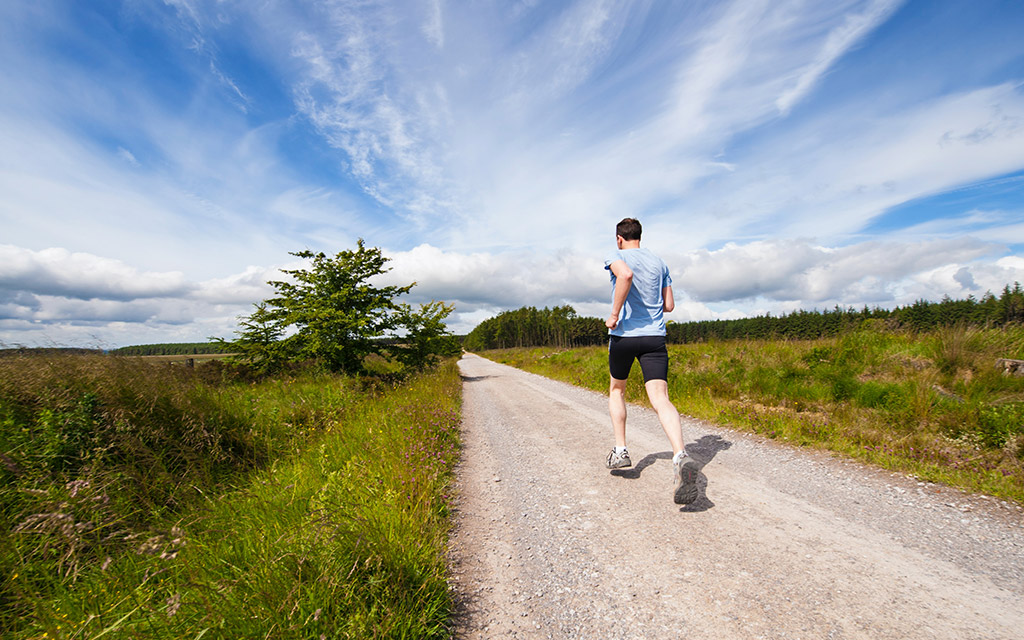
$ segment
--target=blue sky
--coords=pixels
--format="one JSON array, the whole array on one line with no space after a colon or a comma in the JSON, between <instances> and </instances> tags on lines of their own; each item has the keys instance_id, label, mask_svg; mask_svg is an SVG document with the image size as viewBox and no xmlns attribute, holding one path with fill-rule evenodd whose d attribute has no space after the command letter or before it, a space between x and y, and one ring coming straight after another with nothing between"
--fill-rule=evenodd
<instances>
[{"instance_id":1,"label":"blue sky","mask_svg":"<svg viewBox=\"0 0 1024 640\"><path fill-rule=\"evenodd\" d=\"M331 253L354 247L359 237L392 257L387 283L418 283L407 301L445 300L456 304L450 327L462 333L503 309L571 304L583 315L605 316L610 292L602 258L614 245L614 224L629 215L644 223L643 245L663 256L674 274L677 322L849 305L893 307L925 298L978 296L1024 278L1024 13L1020 1L804 0L561 2L126 0L7 0L0 10L0 344L102 346L231 337L238 317L271 293L265 282L298 265L289 252L309 249Z\"/></svg>"}]
</instances>

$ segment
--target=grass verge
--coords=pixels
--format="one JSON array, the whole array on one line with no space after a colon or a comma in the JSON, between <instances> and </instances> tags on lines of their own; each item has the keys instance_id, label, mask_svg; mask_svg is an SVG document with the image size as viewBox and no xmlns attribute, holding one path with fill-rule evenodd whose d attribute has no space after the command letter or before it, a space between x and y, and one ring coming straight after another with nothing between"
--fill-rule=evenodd
<instances>
[{"instance_id":1,"label":"grass verge","mask_svg":"<svg viewBox=\"0 0 1024 640\"><path fill-rule=\"evenodd\" d=\"M932 482L937 482L1024 503L1024 378L1005 375L996 365L997 358L1024 358L1024 327L991 330L960 326L925 334L889 333L865 330L830 339L807 341L748 340L670 346L670 393L680 412L796 445L827 450ZM540 348L490 351L483 354L494 360L605 393L608 385L606 347L594 347L561 351ZM639 367L634 368L627 386L629 400L646 403Z\"/></svg>"},{"instance_id":2,"label":"grass verge","mask_svg":"<svg viewBox=\"0 0 1024 640\"><path fill-rule=\"evenodd\" d=\"M298 376L247 384L207 384L180 368L110 360L20 363L25 384L0 387L6 484L0 492L4 516L0 553L0 636L15 638L444 638L451 605L445 579L444 551L448 530L448 489L457 453L461 384L454 361L396 387L331 376ZM55 369L52 378L39 379L47 366Z\"/></svg>"}]
</instances>

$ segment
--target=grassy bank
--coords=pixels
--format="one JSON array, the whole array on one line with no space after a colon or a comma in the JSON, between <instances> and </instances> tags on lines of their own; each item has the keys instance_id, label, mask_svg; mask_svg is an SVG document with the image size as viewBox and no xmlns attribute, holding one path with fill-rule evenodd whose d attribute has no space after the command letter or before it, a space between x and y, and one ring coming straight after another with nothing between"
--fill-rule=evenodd
<instances>
[{"instance_id":1,"label":"grassy bank","mask_svg":"<svg viewBox=\"0 0 1024 640\"><path fill-rule=\"evenodd\" d=\"M865 330L836 338L808 341L733 341L671 346L670 392L680 412L798 445L827 450L921 478L1024 503L1024 378L1005 375L996 365L997 358L1024 358L1024 329L1017 327L992 331L960 326L925 334L893 333ZM562 351L547 349L500 350L483 354L492 359L602 392L607 392L607 358L605 346ZM628 387L630 401L645 402L639 368L635 366Z\"/></svg>"},{"instance_id":2,"label":"grassy bank","mask_svg":"<svg viewBox=\"0 0 1024 640\"><path fill-rule=\"evenodd\" d=\"M450 604L442 559L447 534L448 488L455 459L461 384L454 362L393 388L344 377L303 375L243 384L198 365L194 370L131 359L92 356L0 362L0 475L0 525L0 635L6 638L445 638Z\"/></svg>"}]
</instances>

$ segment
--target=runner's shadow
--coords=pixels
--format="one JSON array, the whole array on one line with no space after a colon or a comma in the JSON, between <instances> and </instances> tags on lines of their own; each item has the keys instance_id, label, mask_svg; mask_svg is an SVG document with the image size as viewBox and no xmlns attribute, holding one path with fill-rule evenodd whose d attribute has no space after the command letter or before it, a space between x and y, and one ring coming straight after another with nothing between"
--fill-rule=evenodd
<instances>
[{"instance_id":1,"label":"runner's shadow","mask_svg":"<svg viewBox=\"0 0 1024 640\"><path fill-rule=\"evenodd\" d=\"M647 455L638 462L634 467L623 469L614 469L610 471L611 475L628 479L639 479L643 470L652 465L656 460L661 459L671 460L672 456L672 452L660 452Z\"/></svg>"},{"instance_id":2,"label":"runner's shadow","mask_svg":"<svg viewBox=\"0 0 1024 640\"><path fill-rule=\"evenodd\" d=\"M686 451L688 456L699 463L702 470L718 453L731 447L732 443L717 435L709 434L703 436L693 443L686 446ZM698 470L697 486L699 495L695 501L680 508L680 512L704 512L716 506L707 496L708 478Z\"/></svg>"},{"instance_id":3,"label":"runner's shadow","mask_svg":"<svg viewBox=\"0 0 1024 640\"><path fill-rule=\"evenodd\" d=\"M470 376L460 375L462 382L467 383L476 382L487 379L493 377L488 375L478 376Z\"/></svg>"},{"instance_id":4,"label":"runner's shadow","mask_svg":"<svg viewBox=\"0 0 1024 640\"><path fill-rule=\"evenodd\" d=\"M695 460L700 463L702 467L709 463L715 456L719 452L730 448L732 443L715 434L709 434L701 437L695 442L685 446L688 455Z\"/></svg>"}]
</instances>

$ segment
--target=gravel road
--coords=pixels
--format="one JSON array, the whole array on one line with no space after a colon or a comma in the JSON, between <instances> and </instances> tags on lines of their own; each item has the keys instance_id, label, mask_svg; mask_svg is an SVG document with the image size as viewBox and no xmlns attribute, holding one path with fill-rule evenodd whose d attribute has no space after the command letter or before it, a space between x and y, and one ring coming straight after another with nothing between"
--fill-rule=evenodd
<instances>
[{"instance_id":1,"label":"gravel road","mask_svg":"<svg viewBox=\"0 0 1024 640\"><path fill-rule=\"evenodd\" d=\"M451 588L458 604L456 638L809 638L895 638L1024 639L1024 516L1019 506L926 483L683 417L687 453L703 464L698 502L682 507L672 503L671 450L653 412L631 405L627 431L633 468L609 472L603 462L612 441L605 396L468 355L460 363L464 383L463 456L459 466L456 523L451 542Z\"/></svg>"}]
</instances>

